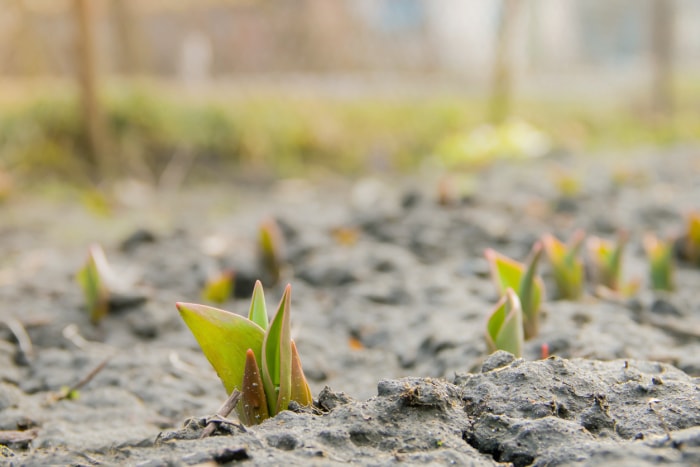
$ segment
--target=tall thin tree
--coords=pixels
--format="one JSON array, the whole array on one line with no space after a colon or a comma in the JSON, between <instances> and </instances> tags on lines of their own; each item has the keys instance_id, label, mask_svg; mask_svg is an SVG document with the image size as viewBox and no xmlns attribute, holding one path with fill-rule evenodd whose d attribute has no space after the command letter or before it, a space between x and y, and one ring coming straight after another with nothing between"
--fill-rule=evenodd
<instances>
[{"instance_id":1,"label":"tall thin tree","mask_svg":"<svg viewBox=\"0 0 700 467\"><path fill-rule=\"evenodd\" d=\"M496 39L491 86L490 108L489 109L491 122L498 124L505 120L511 112L512 100L512 76L513 72L511 52L516 20L518 15L520 0L502 0Z\"/></svg>"},{"instance_id":2,"label":"tall thin tree","mask_svg":"<svg viewBox=\"0 0 700 467\"><path fill-rule=\"evenodd\" d=\"M675 7L674 0L653 0L651 12L651 27L652 31L651 57L653 74L652 87L652 108L656 117L665 118L671 117L673 113L673 61L674 27Z\"/></svg>"},{"instance_id":3,"label":"tall thin tree","mask_svg":"<svg viewBox=\"0 0 700 467\"><path fill-rule=\"evenodd\" d=\"M77 30L76 44L77 50L77 70L82 108L82 114L88 142L91 161L96 169L96 175L103 178L110 174L110 162L108 153L107 134L103 111L99 97L98 80L98 70L96 56L94 0L74 0L73 6Z\"/></svg>"}]
</instances>

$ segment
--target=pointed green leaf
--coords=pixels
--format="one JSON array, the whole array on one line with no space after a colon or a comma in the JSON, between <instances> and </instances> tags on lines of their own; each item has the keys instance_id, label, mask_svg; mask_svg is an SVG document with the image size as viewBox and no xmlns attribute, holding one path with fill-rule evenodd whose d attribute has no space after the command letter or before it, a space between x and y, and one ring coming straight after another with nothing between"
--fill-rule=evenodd
<instances>
[{"instance_id":1,"label":"pointed green leaf","mask_svg":"<svg viewBox=\"0 0 700 467\"><path fill-rule=\"evenodd\" d=\"M93 324L97 324L108 314L110 291L106 277L108 266L104 252L99 245L92 245L89 249L87 261L83 267L76 275L76 279L82 289L86 303L86 307L89 313L90 319Z\"/></svg>"},{"instance_id":2,"label":"pointed green leaf","mask_svg":"<svg viewBox=\"0 0 700 467\"><path fill-rule=\"evenodd\" d=\"M647 234L644 238L643 243L650 265L650 279L653 290L661 290L672 291L674 287L673 272L674 268L673 261L673 243L669 241L662 241L652 234Z\"/></svg>"},{"instance_id":3,"label":"pointed green leaf","mask_svg":"<svg viewBox=\"0 0 700 467\"><path fill-rule=\"evenodd\" d=\"M575 233L570 246L568 247L550 234L543 236L542 241L545 252L550 262L555 282L561 298L573 300L580 298L583 292L583 282L584 274L583 263L579 257L579 252L586 233L580 230Z\"/></svg>"},{"instance_id":4,"label":"pointed green leaf","mask_svg":"<svg viewBox=\"0 0 700 467\"><path fill-rule=\"evenodd\" d=\"M265 330L268 326L268 317L267 313L263 287L261 282L257 280L254 288L248 318Z\"/></svg>"},{"instance_id":5,"label":"pointed green leaf","mask_svg":"<svg viewBox=\"0 0 700 467\"><path fill-rule=\"evenodd\" d=\"M262 361L263 377L270 413L274 415L288 407L291 390L291 364L292 359L291 352L290 309L291 286L287 285L277 311L265 335L263 346Z\"/></svg>"},{"instance_id":6,"label":"pointed green leaf","mask_svg":"<svg viewBox=\"0 0 700 467\"><path fill-rule=\"evenodd\" d=\"M690 212L687 217L687 225L685 235L685 258L692 263L700 265L700 212Z\"/></svg>"},{"instance_id":7,"label":"pointed green leaf","mask_svg":"<svg viewBox=\"0 0 700 467\"><path fill-rule=\"evenodd\" d=\"M259 261L262 268L268 275L270 280L275 283L279 280L281 272L282 250L282 236L274 219L270 218L260 224L258 238Z\"/></svg>"},{"instance_id":8,"label":"pointed green leaf","mask_svg":"<svg viewBox=\"0 0 700 467\"><path fill-rule=\"evenodd\" d=\"M303 406L308 406L312 404L313 400L311 392L303 371L301 361L294 341L292 339L291 344L292 355L291 378L291 392L290 399L298 403Z\"/></svg>"},{"instance_id":9,"label":"pointed green leaf","mask_svg":"<svg viewBox=\"0 0 700 467\"><path fill-rule=\"evenodd\" d=\"M241 399L238 405L238 412L242 422L246 425L255 425L260 423L269 417L268 405L260 372L255 353L252 349L248 349L246 353L245 366L241 392Z\"/></svg>"},{"instance_id":10,"label":"pointed green leaf","mask_svg":"<svg viewBox=\"0 0 700 467\"><path fill-rule=\"evenodd\" d=\"M527 266L498 253L491 249L485 250L485 255L490 265L493 279L502 295L509 288L516 290L521 301L524 318L525 333L526 339L533 337L538 333L539 309L544 292L544 284L542 280L536 273L538 263L542 249L541 243L537 242L534 246Z\"/></svg>"},{"instance_id":11,"label":"pointed green leaf","mask_svg":"<svg viewBox=\"0 0 700 467\"><path fill-rule=\"evenodd\" d=\"M579 229L580 230L575 231L571 239L570 238L569 252L567 256L569 256L573 258L579 255L585 239L586 235L583 230Z\"/></svg>"},{"instance_id":12,"label":"pointed green leaf","mask_svg":"<svg viewBox=\"0 0 700 467\"><path fill-rule=\"evenodd\" d=\"M618 240L611 252L608 258L608 263L610 282L610 289L617 290L622 287L622 261L625 247L629 236L624 231L618 234Z\"/></svg>"},{"instance_id":13,"label":"pointed green leaf","mask_svg":"<svg viewBox=\"0 0 700 467\"><path fill-rule=\"evenodd\" d=\"M527 267L519 285L518 294L522 306L524 326L524 332L526 340L536 336L539 328L539 309L542 298L544 295L544 284L541 278L537 274L537 268L543 249L541 242L537 242L533 245L532 252Z\"/></svg>"},{"instance_id":14,"label":"pointed green leaf","mask_svg":"<svg viewBox=\"0 0 700 467\"><path fill-rule=\"evenodd\" d=\"M203 305L187 303L176 303L178 310L199 344L204 354L216 371L229 394L235 389L241 389L245 367L246 351L252 348L259 362L265 333L261 327L243 317L227 311Z\"/></svg>"},{"instance_id":15,"label":"pointed green leaf","mask_svg":"<svg viewBox=\"0 0 700 467\"><path fill-rule=\"evenodd\" d=\"M513 354L517 357L521 357L524 339L522 316L522 311L518 297L513 290L509 288L506 293L496 305L494 310L487 320L487 331L486 338L490 351L500 350L504 350Z\"/></svg>"},{"instance_id":16,"label":"pointed green leaf","mask_svg":"<svg viewBox=\"0 0 700 467\"><path fill-rule=\"evenodd\" d=\"M617 244L595 237L588 238L588 247L590 254L593 271L596 282L606 287L611 290L619 292L621 288L622 260L624 248L626 243L627 235L621 232Z\"/></svg>"},{"instance_id":17,"label":"pointed green leaf","mask_svg":"<svg viewBox=\"0 0 700 467\"><path fill-rule=\"evenodd\" d=\"M506 289L510 287L516 290L519 288L524 272L525 268L523 264L502 255L491 249L487 249L484 254L490 266L492 277L498 288L500 294L504 294Z\"/></svg>"}]
</instances>

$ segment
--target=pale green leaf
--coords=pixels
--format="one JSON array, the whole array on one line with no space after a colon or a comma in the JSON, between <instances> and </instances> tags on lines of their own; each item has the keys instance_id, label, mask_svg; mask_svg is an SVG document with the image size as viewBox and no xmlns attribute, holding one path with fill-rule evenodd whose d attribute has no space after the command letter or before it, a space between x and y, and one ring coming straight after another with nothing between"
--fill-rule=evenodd
<instances>
[{"instance_id":1,"label":"pale green leaf","mask_svg":"<svg viewBox=\"0 0 700 467\"><path fill-rule=\"evenodd\" d=\"M539 327L539 309L542 298L544 295L544 284L541 278L537 274L537 268L543 249L541 242L536 242L533 246L531 256L524 274L517 290L521 303L523 314L525 339L529 339L537 335Z\"/></svg>"},{"instance_id":2,"label":"pale green leaf","mask_svg":"<svg viewBox=\"0 0 700 467\"><path fill-rule=\"evenodd\" d=\"M574 234L573 240L568 247L551 235L547 234L542 239L543 246L552 267L554 279L561 298L573 300L580 298L583 292L583 286L584 272L583 263L579 257L579 251L585 236L584 232L580 230Z\"/></svg>"},{"instance_id":3,"label":"pale green leaf","mask_svg":"<svg viewBox=\"0 0 700 467\"><path fill-rule=\"evenodd\" d=\"M263 380L268 400L268 406L272 415L286 409L290 400L291 388L291 369L292 361L291 348L290 309L291 286L287 285L277 311L264 337L262 357Z\"/></svg>"},{"instance_id":4,"label":"pale green leaf","mask_svg":"<svg viewBox=\"0 0 700 467\"><path fill-rule=\"evenodd\" d=\"M245 367L246 351L252 348L259 362L264 338L264 330L259 326L246 318L227 311L203 305L187 303L177 303L178 310L199 344L204 354L216 371L229 394L235 389L241 389Z\"/></svg>"},{"instance_id":5,"label":"pale green leaf","mask_svg":"<svg viewBox=\"0 0 700 467\"><path fill-rule=\"evenodd\" d=\"M490 266L492 277L498 288L500 294L504 294L507 288L512 288L518 291L525 269L524 265L503 255L502 255L491 249L487 249L484 254Z\"/></svg>"},{"instance_id":6,"label":"pale green leaf","mask_svg":"<svg viewBox=\"0 0 700 467\"><path fill-rule=\"evenodd\" d=\"M259 325L262 329L267 329L268 325L268 318L263 288L262 284L259 280L256 281L253 293L249 312L248 319Z\"/></svg>"},{"instance_id":7,"label":"pale green leaf","mask_svg":"<svg viewBox=\"0 0 700 467\"><path fill-rule=\"evenodd\" d=\"M487 321L487 332L486 339L491 351L500 350L508 351L518 357L522 356L524 337L522 315L522 311L519 300L516 293L511 289L507 289L505 295L497 304L494 310Z\"/></svg>"},{"instance_id":8,"label":"pale green leaf","mask_svg":"<svg viewBox=\"0 0 700 467\"><path fill-rule=\"evenodd\" d=\"M110 289L108 283L108 266L104 252L99 245L92 245L89 249L87 261L83 267L76 275L76 280L82 289L90 319L93 324L97 324L107 315L109 308Z\"/></svg>"}]
</instances>

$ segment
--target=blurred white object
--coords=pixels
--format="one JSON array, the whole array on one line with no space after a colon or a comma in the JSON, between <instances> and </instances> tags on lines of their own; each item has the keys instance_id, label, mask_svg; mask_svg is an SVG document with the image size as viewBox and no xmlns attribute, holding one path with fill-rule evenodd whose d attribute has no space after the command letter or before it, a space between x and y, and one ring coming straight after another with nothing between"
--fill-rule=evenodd
<instances>
[{"instance_id":1,"label":"blurred white object","mask_svg":"<svg viewBox=\"0 0 700 467\"><path fill-rule=\"evenodd\" d=\"M436 149L436 155L446 166L476 165L488 162L495 159L528 159L541 157L549 153L552 148L551 140L547 135L528 123L521 120L510 120L498 126L487 124L481 125L469 132L452 135L441 142Z\"/></svg>"},{"instance_id":2,"label":"blurred white object","mask_svg":"<svg viewBox=\"0 0 700 467\"><path fill-rule=\"evenodd\" d=\"M183 40L179 66L179 74L182 81L188 85L195 85L205 83L211 78L212 50L212 45L210 39L204 34L198 31L191 31L186 34Z\"/></svg>"}]
</instances>

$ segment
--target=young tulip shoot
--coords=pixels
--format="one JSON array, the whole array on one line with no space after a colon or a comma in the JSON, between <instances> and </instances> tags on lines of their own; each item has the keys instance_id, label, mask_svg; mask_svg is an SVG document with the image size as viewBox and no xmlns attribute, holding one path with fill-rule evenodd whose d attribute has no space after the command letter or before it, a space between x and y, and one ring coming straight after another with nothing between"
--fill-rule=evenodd
<instances>
[{"instance_id":1,"label":"young tulip shoot","mask_svg":"<svg viewBox=\"0 0 700 467\"><path fill-rule=\"evenodd\" d=\"M586 234L580 230L575 232L568 246L566 245L550 234L546 234L542 239L544 250L552 267L553 276L558 290L558 295L560 299L577 300L583 295L584 267L579 255L582 244Z\"/></svg>"},{"instance_id":2,"label":"young tulip shoot","mask_svg":"<svg viewBox=\"0 0 700 467\"><path fill-rule=\"evenodd\" d=\"M220 304L224 303L232 296L234 284L234 275L233 271L224 271L218 275L209 279L206 283L202 291L202 299L213 303Z\"/></svg>"},{"instance_id":3,"label":"young tulip shoot","mask_svg":"<svg viewBox=\"0 0 700 467\"><path fill-rule=\"evenodd\" d=\"M614 243L597 237L590 237L588 240L588 247L592 269L592 274L597 284L601 285L612 291L621 291L622 287L622 261L623 253L628 237L625 233L620 233L618 242Z\"/></svg>"},{"instance_id":4,"label":"young tulip shoot","mask_svg":"<svg viewBox=\"0 0 700 467\"><path fill-rule=\"evenodd\" d=\"M87 309L92 323L97 324L106 316L109 310L110 289L109 282L110 282L111 270L101 245L92 245L89 249L86 264L76 273L76 279L83 291Z\"/></svg>"},{"instance_id":5,"label":"young tulip shoot","mask_svg":"<svg viewBox=\"0 0 700 467\"><path fill-rule=\"evenodd\" d=\"M303 372L300 359L290 335L290 310L291 286L287 286L277 311L269 325L262 286L258 280L254 290L248 318L222 310L202 305L182 303L177 304L178 310L195 337L207 358L217 372L228 393L238 388L242 394L237 410L243 424L256 424L286 409L292 400L302 405L312 404L311 393Z\"/></svg>"},{"instance_id":6,"label":"young tulip shoot","mask_svg":"<svg viewBox=\"0 0 700 467\"><path fill-rule=\"evenodd\" d=\"M270 218L261 223L258 233L258 259L261 269L273 285L279 281L281 273L282 262L283 238L278 225L274 219Z\"/></svg>"},{"instance_id":7,"label":"young tulip shoot","mask_svg":"<svg viewBox=\"0 0 700 467\"><path fill-rule=\"evenodd\" d=\"M523 320L523 314L519 298L512 288L508 288L503 296L499 301L487 321L486 341L490 351L503 350L511 353L517 357L521 357L524 343Z\"/></svg>"},{"instance_id":8,"label":"young tulip shoot","mask_svg":"<svg viewBox=\"0 0 700 467\"><path fill-rule=\"evenodd\" d=\"M485 250L485 255L489 263L493 279L497 286L500 294L505 294L506 289L510 288L516 291L522 305L524 332L525 339L530 339L537 335L539 327L539 308L544 292L544 284L542 280L537 274L537 266L542 253L542 244L538 241L533 247L527 266L498 253L491 249Z\"/></svg>"},{"instance_id":9,"label":"young tulip shoot","mask_svg":"<svg viewBox=\"0 0 700 467\"><path fill-rule=\"evenodd\" d=\"M688 215L687 220L687 225L684 238L685 240L684 245L682 245L685 259L694 264L700 266L700 212L693 212Z\"/></svg>"},{"instance_id":10,"label":"young tulip shoot","mask_svg":"<svg viewBox=\"0 0 700 467\"><path fill-rule=\"evenodd\" d=\"M655 290L672 291L674 288L674 281L673 246L673 242L661 240L653 234L649 233L643 238L643 245L649 261L651 286Z\"/></svg>"}]
</instances>

